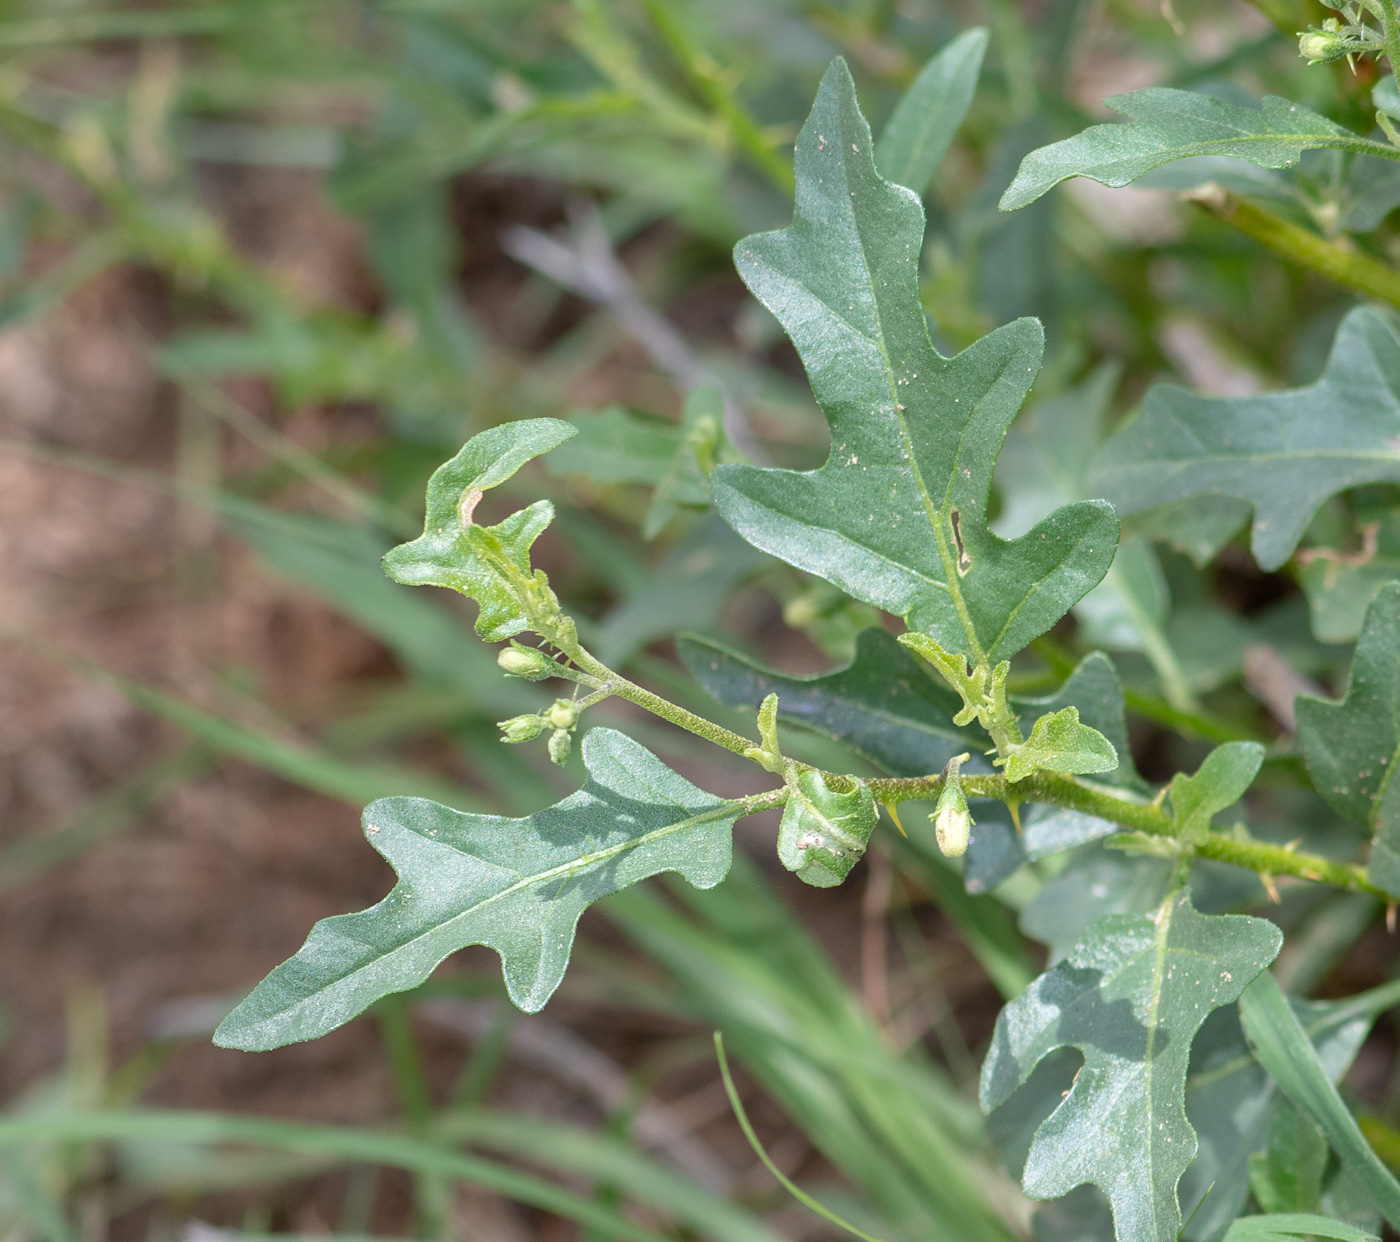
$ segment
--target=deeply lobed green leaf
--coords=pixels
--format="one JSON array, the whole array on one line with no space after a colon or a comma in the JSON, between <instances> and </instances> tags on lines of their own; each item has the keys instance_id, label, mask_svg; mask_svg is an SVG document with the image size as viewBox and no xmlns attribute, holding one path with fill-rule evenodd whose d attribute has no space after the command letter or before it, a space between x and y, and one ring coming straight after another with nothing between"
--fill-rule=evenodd
<instances>
[{"instance_id":1,"label":"deeply lobed green leaf","mask_svg":"<svg viewBox=\"0 0 1400 1242\"><path fill-rule=\"evenodd\" d=\"M1117 546L1117 520L1107 504L1090 501L1062 507L1018 540L1003 541L985 527L986 505L997 453L1040 364L1044 334L1036 321L1020 320L994 332L951 360L938 355L931 344L917 284L924 218L916 195L879 177L871 156L871 137L845 63L838 59L828 70L796 146L796 199L792 224L785 230L745 238L735 249L736 266L747 285L784 325L797 348L832 432L827 465L809 473L724 464L713 475L715 501L723 517L751 543L831 582L854 597L900 616L950 650L994 663L1008 657L1051 626L1104 576Z\"/></svg>"},{"instance_id":2,"label":"deeply lobed green leaf","mask_svg":"<svg viewBox=\"0 0 1400 1242\"><path fill-rule=\"evenodd\" d=\"M557 419L535 419L503 424L473 436L453 458L435 471L428 485L424 535L393 549L384 558L385 572L396 581L410 585L438 585L456 590L478 602L477 634L489 641L501 641L530 627L517 595L494 560L505 559L523 578L530 578L529 548L554 518L553 504L540 500L487 529L476 525L472 518L484 491L508 480L524 463L575 436L577 429Z\"/></svg>"},{"instance_id":3,"label":"deeply lobed green leaf","mask_svg":"<svg viewBox=\"0 0 1400 1242\"><path fill-rule=\"evenodd\" d=\"M1139 411L1103 446L1089 480L1125 514L1195 498L1234 497L1254 507L1251 548L1261 567L1275 570L1288 559L1319 506L1336 492L1365 483L1400 481L1400 457L1394 446L1400 431L1400 322L1392 313L1360 306L1343 319L1322 376L1312 385L1290 391L1235 398L1203 398L1171 384L1152 387Z\"/></svg>"},{"instance_id":4,"label":"deeply lobed green leaf","mask_svg":"<svg viewBox=\"0 0 1400 1242\"><path fill-rule=\"evenodd\" d=\"M582 754L590 778L581 790L553 807L521 819L465 814L423 799L391 798L370 804L364 815L365 836L396 870L400 882L382 902L367 910L318 922L301 951L271 973L224 1021L214 1039L222 1046L258 1051L320 1036L354 1017L383 995L416 987L451 953L470 944L484 944L500 953L509 995L527 1013L541 1009L564 976L578 920L590 903L662 871L678 871L700 888L723 880L731 859L730 831L744 804L713 798L674 773L639 744L610 729L595 729L584 738Z\"/></svg>"},{"instance_id":5,"label":"deeply lobed green leaf","mask_svg":"<svg viewBox=\"0 0 1400 1242\"><path fill-rule=\"evenodd\" d=\"M981 1101L988 1112L1007 1100L1046 1056L1063 1047L1079 1048L1085 1060L1063 1100L1036 1130L1022 1176L1026 1194L1039 1199L1057 1198L1088 1182L1099 1187L1111 1202L1118 1238L1135 1242L1175 1242L1181 1223L1176 1186L1196 1153L1196 1137L1185 1114L1185 1084L1192 1040L1210 1011L1237 1000L1245 987L1277 955L1282 936L1273 923L1245 916L1206 916L1195 911L1186 890L1171 893L1152 916L1114 915L1097 920L1062 961L1041 976L1000 1014L981 1078Z\"/></svg>"}]
</instances>

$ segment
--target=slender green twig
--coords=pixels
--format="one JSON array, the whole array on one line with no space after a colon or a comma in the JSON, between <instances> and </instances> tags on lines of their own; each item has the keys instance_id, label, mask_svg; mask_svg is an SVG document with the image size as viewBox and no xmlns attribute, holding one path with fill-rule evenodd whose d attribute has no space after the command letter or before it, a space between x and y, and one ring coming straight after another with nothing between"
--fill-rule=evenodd
<instances>
[{"instance_id":1,"label":"slender green twig","mask_svg":"<svg viewBox=\"0 0 1400 1242\"><path fill-rule=\"evenodd\" d=\"M773 147L754 118L735 97L718 66L694 45L673 11L673 7L662 0L642 0L643 9L695 89L724 121L733 139L759 168L786 194L793 193L795 182L792 167Z\"/></svg>"},{"instance_id":2,"label":"slender green twig","mask_svg":"<svg viewBox=\"0 0 1400 1242\"><path fill-rule=\"evenodd\" d=\"M1291 262L1325 277L1333 282L1396 307L1400 307L1400 272L1338 241L1330 240L1279 217L1213 183L1190 192L1185 197L1210 215L1229 224Z\"/></svg>"},{"instance_id":3,"label":"slender green twig","mask_svg":"<svg viewBox=\"0 0 1400 1242\"><path fill-rule=\"evenodd\" d=\"M867 1242L882 1242L844 1219L793 1183L773 1162L754 1132L732 1078L724 1048L722 1033L715 1031L714 1041L724 1086L737 1120L752 1149L766 1168L785 1190L805 1206L829 1222Z\"/></svg>"}]
</instances>

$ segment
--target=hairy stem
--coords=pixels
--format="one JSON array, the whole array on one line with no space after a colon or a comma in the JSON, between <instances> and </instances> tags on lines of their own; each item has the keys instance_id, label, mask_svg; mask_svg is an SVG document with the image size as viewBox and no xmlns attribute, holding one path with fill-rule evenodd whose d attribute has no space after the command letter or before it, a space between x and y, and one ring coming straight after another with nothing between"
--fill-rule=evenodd
<instances>
[{"instance_id":1,"label":"hairy stem","mask_svg":"<svg viewBox=\"0 0 1400 1242\"><path fill-rule=\"evenodd\" d=\"M1346 287L1400 308L1400 273L1338 241L1331 241L1281 218L1213 183L1190 192L1185 197L1210 215L1226 222L1286 259Z\"/></svg>"},{"instance_id":2,"label":"hairy stem","mask_svg":"<svg viewBox=\"0 0 1400 1242\"><path fill-rule=\"evenodd\" d=\"M961 779L967 797L1042 803L1087 813L1149 836L1173 839L1176 834L1172 817L1153 803L1131 801L1057 773L1041 771L1013 785L1002 775L963 775ZM1254 840L1214 833L1191 846L1198 856L1237 865L1266 876L1291 876L1350 891L1371 893L1390 901L1390 897L1367 881L1364 868ZM895 803L910 799L929 800L936 797L943 784L940 775L918 778L875 779L867 782L877 802Z\"/></svg>"}]
</instances>

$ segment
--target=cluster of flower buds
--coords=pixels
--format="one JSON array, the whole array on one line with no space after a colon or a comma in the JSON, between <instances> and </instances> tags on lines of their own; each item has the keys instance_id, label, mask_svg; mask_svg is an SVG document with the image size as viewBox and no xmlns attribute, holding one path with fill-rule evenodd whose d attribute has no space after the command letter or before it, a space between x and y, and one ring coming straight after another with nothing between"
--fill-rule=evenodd
<instances>
[{"instance_id":1,"label":"cluster of flower buds","mask_svg":"<svg viewBox=\"0 0 1400 1242\"><path fill-rule=\"evenodd\" d=\"M580 715L578 705L570 700L559 698L544 711L536 714L525 714L497 723L502 732L502 740L508 743L522 743L532 741L548 729L552 729L548 744L548 750L551 760L562 767L566 763L571 753L572 737ZM513 654L509 649L501 655Z\"/></svg>"}]
</instances>

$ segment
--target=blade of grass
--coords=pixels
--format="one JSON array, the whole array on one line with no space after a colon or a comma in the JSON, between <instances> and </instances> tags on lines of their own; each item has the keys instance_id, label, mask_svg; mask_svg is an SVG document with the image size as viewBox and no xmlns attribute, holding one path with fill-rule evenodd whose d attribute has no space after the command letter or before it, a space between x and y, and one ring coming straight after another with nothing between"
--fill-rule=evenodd
<instances>
[{"instance_id":1,"label":"blade of grass","mask_svg":"<svg viewBox=\"0 0 1400 1242\"><path fill-rule=\"evenodd\" d=\"M40 1143L142 1141L175 1144L242 1144L328 1157L357 1164L371 1164L477 1184L525 1204L603 1231L623 1242L666 1242L662 1235L639 1226L621 1214L531 1175L483 1158L464 1155L436 1145L390 1133L296 1123L267 1118L194 1111L131 1111L119 1112L76 1112L0 1117L0 1147L27 1148Z\"/></svg>"},{"instance_id":2,"label":"blade of grass","mask_svg":"<svg viewBox=\"0 0 1400 1242\"><path fill-rule=\"evenodd\" d=\"M796 1199L822 1218L866 1242L882 1242L844 1219L798 1187L773 1162L759 1140L750 1123L732 1078L724 1048L722 1034L718 1030L714 1034L715 1048L725 1089L734 1113L749 1144L771 1175Z\"/></svg>"},{"instance_id":3,"label":"blade of grass","mask_svg":"<svg viewBox=\"0 0 1400 1242\"><path fill-rule=\"evenodd\" d=\"M669 1216L699 1236L718 1242L779 1242L779 1235L759 1218L653 1158L639 1152L615 1136L588 1131L556 1121L485 1109L473 1109L441 1115L438 1122L439 1135L545 1166L559 1174L579 1176L616 1187L636 1201Z\"/></svg>"}]
</instances>

